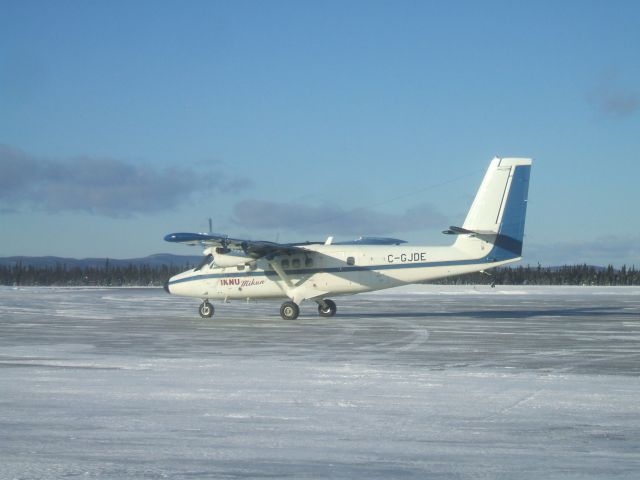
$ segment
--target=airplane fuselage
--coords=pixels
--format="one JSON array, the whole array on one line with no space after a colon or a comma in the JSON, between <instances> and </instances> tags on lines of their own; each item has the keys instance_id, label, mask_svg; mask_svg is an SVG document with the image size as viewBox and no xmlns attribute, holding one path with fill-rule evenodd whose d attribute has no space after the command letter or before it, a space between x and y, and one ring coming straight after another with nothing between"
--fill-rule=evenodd
<instances>
[{"instance_id":1,"label":"airplane fuselage","mask_svg":"<svg viewBox=\"0 0 640 480\"><path fill-rule=\"evenodd\" d=\"M363 246L353 247L338 245L312 245L301 247L301 254L281 255L269 260L263 258L247 264L224 268L216 267L213 262L197 270L189 270L172 278L169 284L171 293L199 298L220 299L244 299L294 297L300 300L319 296L358 293L377 290L491 268L519 260L515 258L503 260L490 257L491 245L478 239L478 257L472 260L454 246L444 247L412 246ZM284 273L284 279L275 270L279 267Z\"/></svg>"}]
</instances>

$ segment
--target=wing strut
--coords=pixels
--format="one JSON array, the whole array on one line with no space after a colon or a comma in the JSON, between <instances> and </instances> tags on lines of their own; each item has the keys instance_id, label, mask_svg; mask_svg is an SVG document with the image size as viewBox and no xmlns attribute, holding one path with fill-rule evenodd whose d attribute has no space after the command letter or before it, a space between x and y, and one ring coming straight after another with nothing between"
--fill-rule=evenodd
<instances>
[{"instance_id":1,"label":"wing strut","mask_svg":"<svg viewBox=\"0 0 640 480\"><path fill-rule=\"evenodd\" d=\"M290 290L294 288L294 286L292 282L282 268L280 264L277 260L273 259L268 259L269 265L275 270L278 275L285 283L288 288L286 290L287 295L289 295Z\"/></svg>"},{"instance_id":2,"label":"wing strut","mask_svg":"<svg viewBox=\"0 0 640 480\"><path fill-rule=\"evenodd\" d=\"M299 305L301 303L305 300L312 299L321 298L328 293L328 291L320 290L313 286L309 285L308 279L301 279L296 286L294 284L278 262L274 259L267 259L269 264L285 284L283 288L284 293L295 303Z\"/></svg>"}]
</instances>

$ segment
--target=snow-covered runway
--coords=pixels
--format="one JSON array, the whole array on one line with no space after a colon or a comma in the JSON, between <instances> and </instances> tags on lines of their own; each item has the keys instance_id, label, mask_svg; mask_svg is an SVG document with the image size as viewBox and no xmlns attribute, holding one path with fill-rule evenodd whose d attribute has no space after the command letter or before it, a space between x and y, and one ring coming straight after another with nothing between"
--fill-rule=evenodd
<instances>
[{"instance_id":1,"label":"snow-covered runway","mask_svg":"<svg viewBox=\"0 0 640 480\"><path fill-rule=\"evenodd\" d=\"M217 304L215 319L203 320L197 316L197 301L168 296L160 289L126 289L0 288L0 478L46 479L67 477L100 478L499 478L510 479L639 478L640 466L640 288L482 287L416 286L338 299L338 315L331 319L318 318L314 304L304 304L299 320L287 323L278 317L279 302Z\"/></svg>"}]
</instances>

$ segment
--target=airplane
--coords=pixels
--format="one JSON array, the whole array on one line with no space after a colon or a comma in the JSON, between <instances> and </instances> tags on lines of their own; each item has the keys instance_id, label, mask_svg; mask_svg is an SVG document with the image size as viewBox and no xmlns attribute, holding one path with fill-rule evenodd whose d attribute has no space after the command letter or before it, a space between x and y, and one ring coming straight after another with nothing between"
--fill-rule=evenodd
<instances>
[{"instance_id":1,"label":"airplane","mask_svg":"<svg viewBox=\"0 0 640 480\"><path fill-rule=\"evenodd\" d=\"M214 307L209 300L218 300L286 298L280 309L283 320L294 320L299 317L301 303L312 300L318 304L318 314L322 317L333 317L337 311L336 303L328 297L372 291L490 269L521 260L530 173L532 160L528 158L496 158L491 161L462 227L452 226L443 233L457 237L451 246L415 246L399 239L383 237L362 237L356 240L335 242L331 236L322 242L280 243L233 238L213 233L172 233L164 236L165 241L205 247L202 262L194 268L171 277L163 286L167 293L203 299L199 309L200 317L207 318L214 316Z\"/></svg>"}]
</instances>

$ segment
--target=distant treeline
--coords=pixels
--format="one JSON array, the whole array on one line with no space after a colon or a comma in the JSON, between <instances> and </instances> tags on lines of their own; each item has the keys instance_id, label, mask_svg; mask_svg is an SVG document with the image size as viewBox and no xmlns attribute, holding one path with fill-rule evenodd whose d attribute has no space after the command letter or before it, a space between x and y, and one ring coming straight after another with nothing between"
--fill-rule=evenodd
<instances>
[{"instance_id":1,"label":"distant treeline","mask_svg":"<svg viewBox=\"0 0 640 480\"><path fill-rule=\"evenodd\" d=\"M101 267L89 266L78 266L68 267L64 264L58 264L54 266L43 266L23 265L19 262L12 266L0 266L0 284L4 285L29 286L160 286L173 275L193 267L189 264L152 266L146 265L111 266L108 258Z\"/></svg>"},{"instance_id":2,"label":"distant treeline","mask_svg":"<svg viewBox=\"0 0 640 480\"><path fill-rule=\"evenodd\" d=\"M633 266L629 268L625 266L617 269L610 265L605 268L586 265L576 265L555 267L527 266L497 268L489 270L485 273L476 273L446 278L440 280L433 283L453 285L482 284L513 285L579 285L602 286L625 286L640 285L640 271Z\"/></svg>"},{"instance_id":3,"label":"distant treeline","mask_svg":"<svg viewBox=\"0 0 640 480\"><path fill-rule=\"evenodd\" d=\"M160 286L173 275L193 267L191 264L154 266L144 265L112 266L107 258L102 266L68 267L64 264L53 266L43 266L23 265L19 262L12 266L0 265L0 284L11 286ZM613 286L640 285L640 271L634 267L628 268L624 266L618 269L611 266L604 268L585 265L554 267L543 267L539 266L528 266L509 267L492 269L485 273L476 273L446 278L432 283L455 285L478 284L519 285L578 285Z\"/></svg>"}]
</instances>

